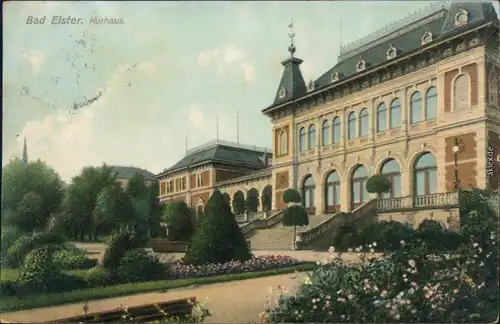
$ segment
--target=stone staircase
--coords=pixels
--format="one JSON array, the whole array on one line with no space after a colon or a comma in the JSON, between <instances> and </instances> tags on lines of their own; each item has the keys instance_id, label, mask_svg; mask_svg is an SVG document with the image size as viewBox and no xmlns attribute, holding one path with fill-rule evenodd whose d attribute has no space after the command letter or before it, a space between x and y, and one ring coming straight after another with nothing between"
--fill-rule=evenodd
<instances>
[{"instance_id":1,"label":"stone staircase","mask_svg":"<svg viewBox=\"0 0 500 324\"><path fill-rule=\"evenodd\" d=\"M293 243L293 227L285 227L281 222L269 228L257 229L248 234L247 238L250 242L251 248L253 250L288 250L292 249ZM309 216L309 226L297 227L297 235L304 233L319 226L321 224L335 216L331 214L326 215L319 215Z\"/></svg>"}]
</instances>

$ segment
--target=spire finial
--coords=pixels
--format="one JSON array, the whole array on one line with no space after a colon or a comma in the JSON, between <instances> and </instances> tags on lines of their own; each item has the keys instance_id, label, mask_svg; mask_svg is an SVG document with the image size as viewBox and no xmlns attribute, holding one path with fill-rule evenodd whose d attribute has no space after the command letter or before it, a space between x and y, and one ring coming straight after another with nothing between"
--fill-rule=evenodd
<instances>
[{"instance_id":1,"label":"spire finial","mask_svg":"<svg viewBox=\"0 0 500 324\"><path fill-rule=\"evenodd\" d=\"M27 144L26 137L25 135L24 139L23 154L22 161L24 165L27 165L28 163L28 159Z\"/></svg>"},{"instance_id":2,"label":"spire finial","mask_svg":"<svg viewBox=\"0 0 500 324\"><path fill-rule=\"evenodd\" d=\"M295 48L294 41L295 35L293 27L294 25L293 19L291 16L290 20L290 24L288 26L289 30L289 34L288 34L290 41L290 45L288 49L288 50L290 53L290 54L292 58L294 54L296 49Z\"/></svg>"}]
</instances>

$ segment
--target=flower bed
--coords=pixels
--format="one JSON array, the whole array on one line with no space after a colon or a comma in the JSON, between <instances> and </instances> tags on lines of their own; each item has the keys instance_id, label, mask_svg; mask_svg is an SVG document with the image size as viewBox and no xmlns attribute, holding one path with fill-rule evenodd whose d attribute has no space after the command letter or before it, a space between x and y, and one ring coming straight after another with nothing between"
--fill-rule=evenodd
<instances>
[{"instance_id":1,"label":"flower bed","mask_svg":"<svg viewBox=\"0 0 500 324\"><path fill-rule=\"evenodd\" d=\"M187 264L182 261L177 261L171 264L170 271L172 277L176 279L183 278L204 277L217 275L256 271L266 269L272 269L285 267L298 264L299 261L289 256L283 255L268 255L264 256L254 257L251 259L243 262L239 261L233 261L221 264L209 264L197 266Z\"/></svg>"}]
</instances>

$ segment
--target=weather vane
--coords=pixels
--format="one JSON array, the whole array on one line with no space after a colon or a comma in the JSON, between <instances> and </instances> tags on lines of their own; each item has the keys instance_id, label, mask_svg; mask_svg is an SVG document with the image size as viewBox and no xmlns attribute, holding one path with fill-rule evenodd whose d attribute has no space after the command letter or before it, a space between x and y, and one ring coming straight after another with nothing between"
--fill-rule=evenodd
<instances>
[{"instance_id":1,"label":"weather vane","mask_svg":"<svg viewBox=\"0 0 500 324\"><path fill-rule=\"evenodd\" d=\"M289 30L289 34L288 35L290 39L290 45L288 49L292 57L293 57L294 54L296 49L295 50L294 40L295 34L293 28L294 23L293 22L293 18L290 19L290 23L288 26Z\"/></svg>"}]
</instances>

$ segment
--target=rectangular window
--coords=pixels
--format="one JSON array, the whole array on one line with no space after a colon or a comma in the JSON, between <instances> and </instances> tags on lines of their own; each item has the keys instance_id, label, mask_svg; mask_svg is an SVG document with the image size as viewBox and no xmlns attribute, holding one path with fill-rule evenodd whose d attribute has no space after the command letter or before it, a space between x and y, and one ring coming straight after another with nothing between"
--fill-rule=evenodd
<instances>
[{"instance_id":1,"label":"rectangular window","mask_svg":"<svg viewBox=\"0 0 500 324\"><path fill-rule=\"evenodd\" d=\"M311 199L310 195L310 191L308 190L306 190L305 193L305 198L304 202L305 202L304 206L307 208L311 207L310 206L310 199Z\"/></svg>"},{"instance_id":2,"label":"rectangular window","mask_svg":"<svg viewBox=\"0 0 500 324\"><path fill-rule=\"evenodd\" d=\"M417 171L416 176L416 194L419 195L425 195L426 193L426 180L425 171Z\"/></svg>"},{"instance_id":3,"label":"rectangular window","mask_svg":"<svg viewBox=\"0 0 500 324\"><path fill-rule=\"evenodd\" d=\"M356 181L353 184L353 201L354 203L358 203L361 202L361 195L360 186L360 182Z\"/></svg>"},{"instance_id":4,"label":"rectangular window","mask_svg":"<svg viewBox=\"0 0 500 324\"><path fill-rule=\"evenodd\" d=\"M338 184L335 184L335 188L334 193L335 191L334 200L334 205L340 205L340 198L341 188L340 183L336 183Z\"/></svg>"},{"instance_id":5,"label":"rectangular window","mask_svg":"<svg viewBox=\"0 0 500 324\"><path fill-rule=\"evenodd\" d=\"M369 200L369 194L366 187L366 182L367 180L365 179L361 181L361 183L363 191L362 202L365 202Z\"/></svg>"},{"instance_id":6,"label":"rectangular window","mask_svg":"<svg viewBox=\"0 0 500 324\"><path fill-rule=\"evenodd\" d=\"M166 184L165 182L161 182L160 189L160 195L164 195L166 190Z\"/></svg>"},{"instance_id":7,"label":"rectangular window","mask_svg":"<svg viewBox=\"0 0 500 324\"><path fill-rule=\"evenodd\" d=\"M334 204L334 188L332 184L329 184L327 188L327 206L333 206Z\"/></svg>"},{"instance_id":8,"label":"rectangular window","mask_svg":"<svg viewBox=\"0 0 500 324\"><path fill-rule=\"evenodd\" d=\"M401 180L400 175L393 175L391 180L392 190L391 195L392 193L392 197L401 197Z\"/></svg>"},{"instance_id":9,"label":"rectangular window","mask_svg":"<svg viewBox=\"0 0 500 324\"><path fill-rule=\"evenodd\" d=\"M428 173L428 181L427 179L428 187L428 194L432 194L437 193L437 171L435 170L429 170Z\"/></svg>"}]
</instances>

